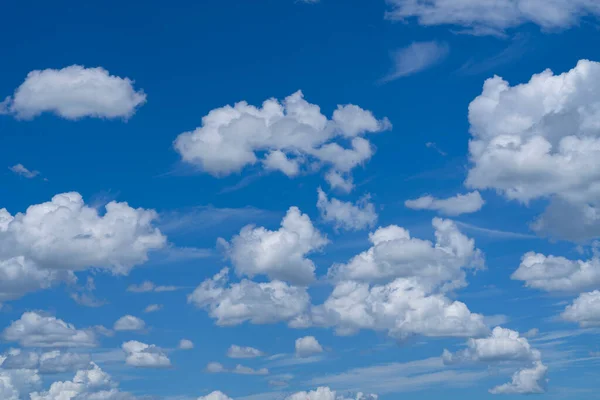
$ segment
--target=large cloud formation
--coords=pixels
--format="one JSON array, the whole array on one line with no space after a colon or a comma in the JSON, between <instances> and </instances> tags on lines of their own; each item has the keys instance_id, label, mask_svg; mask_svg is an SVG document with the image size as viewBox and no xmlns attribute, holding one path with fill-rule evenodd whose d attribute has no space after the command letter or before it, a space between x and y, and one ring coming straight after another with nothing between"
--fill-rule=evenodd
<instances>
[{"instance_id":1,"label":"large cloud formation","mask_svg":"<svg viewBox=\"0 0 600 400\"><path fill-rule=\"evenodd\" d=\"M297 91L280 102L275 99L266 100L260 108L241 102L212 110L202 120L202 126L193 131L180 134L174 142L174 146L184 162L190 163L215 176L222 176L241 171L247 166L260 162L265 170L279 171L290 177L324 166L329 168L328 180L331 185L347 190L352 188L350 170L369 160L375 149L363 135L390 129L391 125L387 119L377 120L371 112L354 105L338 106L330 120L322 114L319 106L306 102L301 91Z\"/></svg>"},{"instance_id":2,"label":"large cloud formation","mask_svg":"<svg viewBox=\"0 0 600 400\"><path fill-rule=\"evenodd\" d=\"M106 212L102 215L95 209L85 204L81 195L75 191L54 196L51 201L30 206L25 212L12 215L5 209L0 209L0 279L0 301L15 299L29 292L49 287L59 281L74 282L75 278L73 272L91 268L99 268L115 274L127 274L133 266L147 262L149 252L164 247L167 239L153 224L158 215L154 211L140 208L135 209L122 202L110 202L105 206Z\"/></svg>"},{"instance_id":3,"label":"large cloud formation","mask_svg":"<svg viewBox=\"0 0 600 400\"><path fill-rule=\"evenodd\" d=\"M600 4L593 0L561 0L543 1L521 0L497 0L493 1L473 0L386 0L391 9L385 14L387 18L397 20L416 18L421 25L429 26L438 25L453 25L463 27L466 32L477 35L503 35L505 30L529 23L534 23L547 30L564 29L575 25L586 15L600 16Z\"/></svg>"},{"instance_id":4,"label":"large cloud formation","mask_svg":"<svg viewBox=\"0 0 600 400\"><path fill-rule=\"evenodd\" d=\"M529 82L514 87L498 76L486 80L482 93L469 106L470 131L472 136L469 146L471 165L465 185L479 189L494 189L508 198L526 203L539 198L550 199L550 205L542 215L532 224L532 228L540 234L573 240L586 240L600 235L600 211L598 202L600 189L600 63L581 60L574 69L556 76L549 70L533 76Z\"/></svg>"},{"instance_id":5,"label":"large cloud formation","mask_svg":"<svg viewBox=\"0 0 600 400\"><path fill-rule=\"evenodd\" d=\"M24 81L15 91L13 95L0 104L0 113L10 113L21 119L31 119L45 112L50 112L67 119L75 120L84 117L115 118L122 118L126 119L132 116L140 106L146 102L146 96L142 90L136 91L133 87L133 80L112 75L102 67L92 68L87 68L77 65L73 65L59 70L55 69L36 70L29 73Z\"/></svg>"}]
</instances>

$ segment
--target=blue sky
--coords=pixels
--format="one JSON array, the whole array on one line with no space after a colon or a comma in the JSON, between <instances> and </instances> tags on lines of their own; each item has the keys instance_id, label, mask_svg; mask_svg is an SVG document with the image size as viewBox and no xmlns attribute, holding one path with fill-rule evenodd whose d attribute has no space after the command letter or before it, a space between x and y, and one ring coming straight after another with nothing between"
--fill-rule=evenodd
<instances>
[{"instance_id":1,"label":"blue sky","mask_svg":"<svg viewBox=\"0 0 600 400\"><path fill-rule=\"evenodd\" d=\"M590 0L527 1L375 0L152 1L140 2L10 2L1 14L3 69L0 90L0 201L0 398L12 400L253 399L327 400L362 399L518 398L531 394L550 399L593 399L598 388L600 307L599 210L600 158L600 68L598 51L600 6Z\"/></svg>"}]
</instances>

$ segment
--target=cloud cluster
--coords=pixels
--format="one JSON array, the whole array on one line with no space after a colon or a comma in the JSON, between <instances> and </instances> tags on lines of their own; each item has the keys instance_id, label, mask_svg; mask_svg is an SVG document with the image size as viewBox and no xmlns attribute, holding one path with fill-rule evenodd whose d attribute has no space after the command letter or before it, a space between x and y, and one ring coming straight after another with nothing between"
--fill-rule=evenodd
<instances>
[{"instance_id":1,"label":"cloud cluster","mask_svg":"<svg viewBox=\"0 0 600 400\"><path fill-rule=\"evenodd\" d=\"M315 264L306 256L310 253L320 250L330 241L314 227L308 215L304 214L296 207L291 207L283 219L279 230L271 231L262 227L246 226L227 243L223 238L218 241L225 250L239 276L247 276L251 278L257 275L266 275L271 279L282 280L301 285L311 283L314 279Z\"/></svg>"},{"instance_id":2,"label":"cloud cluster","mask_svg":"<svg viewBox=\"0 0 600 400\"><path fill-rule=\"evenodd\" d=\"M548 368L540 362L536 361L533 367L520 370L515 373L512 377L512 381L490 389L490 393L495 394L537 394L545 392L546 376Z\"/></svg>"},{"instance_id":3,"label":"cloud cluster","mask_svg":"<svg viewBox=\"0 0 600 400\"><path fill-rule=\"evenodd\" d=\"M377 120L371 112L354 105L338 106L330 120L321 113L319 106L307 102L300 91L287 97L281 102L275 99L266 100L260 108L244 102L211 110L202 120L202 126L193 131L180 134L174 142L174 146L184 162L190 163L215 176L222 176L241 171L247 166L261 162L263 169L279 171L290 177L326 166L333 175L327 180L334 186L351 188L351 170L369 160L375 149L363 135L390 129L391 125L387 119Z\"/></svg>"},{"instance_id":4,"label":"cloud cluster","mask_svg":"<svg viewBox=\"0 0 600 400\"><path fill-rule=\"evenodd\" d=\"M0 209L0 279L0 301L18 298L29 292L46 288L60 281L75 282L75 277L73 272L91 268L99 268L115 274L127 274L131 268L146 261L150 251L162 248L166 243L166 238L153 224L157 214L151 210L131 208L127 203L111 202L105 206L106 212L102 215L95 209L85 204L80 194L75 192L56 195L48 202L32 205L23 213L12 215L5 209Z\"/></svg>"},{"instance_id":5,"label":"cloud cluster","mask_svg":"<svg viewBox=\"0 0 600 400\"><path fill-rule=\"evenodd\" d=\"M546 30L552 30L565 29L577 24L584 17L589 15L600 16L600 4L590 0L555 0L551 1L507 0L485 1L474 0L386 0L390 8L386 14L387 19L398 20L416 19L423 26L452 25L462 27L465 32L476 35L491 35L502 36L507 29L515 28L528 23L533 23Z\"/></svg>"},{"instance_id":6,"label":"cloud cluster","mask_svg":"<svg viewBox=\"0 0 600 400\"><path fill-rule=\"evenodd\" d=\"M171 366L171 362L163 350L154 345L150 345L137 341L129 341L122 344L122 349L126 354L126 364L136 367L147 368L167 368Z\"/></svg>"},{"instance_id":7,"label":"cloud cluster","mask_svg":"<svg viewBox=\"0 0 600 400\"><path fill-rule=\"evenodd\" d=\"M582 60L572 70L556 76L549 70L533 76L529 82L511 87L508 82L497 76L485 81L482 94L472 101L469 107L470 130L472 138L469 144L469 151L472 164L466 182L467 186L480 189L493 189L507 197L525 203L538 198L550 199L550 204L543 214L531 225L538 234L573 240L586 240L600 235L599 199L600 176L600 95L600 63Z\"/></svg>"},{"instance_id":8,"label":"cloud cluster","mask_svg":"<svg viewBox=\"0 0 600 400\"><path fill-rule=\"evenodd\" d=\"M4 361L1 365L1 369L12 370L23 370L21 369L36 370L42 374L51 374L69 372L83 369L89 364L90 360L89 355L80 353L63 352L56 350L45 352L29 352L18 349L10 349L4 357Z\"/></svg>"},{"instance_id":9,"label":"cloud cluster","mask_svg":"<svg viewBox=\"0 0 600 400\"><path fill-rule=\"evenodd\" d=\"M23 347L52 348L79 347L92 347L96 346L96 337L94 331L90 329L82 330L78 329L73 325L51 316L47 316L34 312L24 312L20 319L12 322L2 333L2 339L9 342L17 342Z\"/></svg>"},{"instance_id":10,"label":"cloud cluster","mask_svg":"<svg viewBox=\"0 0 600 400\"><path fill-rule=\"evenodd\" d=\"M295 320L307 311L310 305L310 298L305 288L293 286L281 281L274 281L258 283L244 279L238 283L227 284L229 272L227 268L221 271L212 278L206 280L193 291L188 297L188 302L199 308L207 309L210 316L216 319L218 325L223 326L237 325L247 321L257 324L273 323L283 321L294 324Z\"/></svg>"},{"instance_id":11,"label":"cloud cluster","mask_svg":"<svg viewBox=\"0 0 600 400\"><path fill-rule=\"evenodd\" d=\"M329 199L323 190L319 187L318 196L317 207L323 220L334 225L335 229L340 230L345 230L356 231L367 228L373 227L377 221L378 216L373 205L369 200L368 196L361 199L355 204L348 202L344 202L334 198Z\"/></svg>"},{"instance_id":12,"label":"cloud cluster","mask_svg":"<svg viewBox=\"0 0 600 400\"><path fill-rule=\"evenodd\" d=\"M13 95L0 104L0 113L14 114L18 119L31 119L45 112L53 113L63 118L74 120L86 117L109 118L121 118L126 119L132 116L140 106L146 102L146 96L143 91L136 91L133 87L133 80L112 75L103 68L87 68L77 65L73 65L59 70L55 69L35 70L30 72L23 83L16 89Z\"/></svg>"}]
</instances>

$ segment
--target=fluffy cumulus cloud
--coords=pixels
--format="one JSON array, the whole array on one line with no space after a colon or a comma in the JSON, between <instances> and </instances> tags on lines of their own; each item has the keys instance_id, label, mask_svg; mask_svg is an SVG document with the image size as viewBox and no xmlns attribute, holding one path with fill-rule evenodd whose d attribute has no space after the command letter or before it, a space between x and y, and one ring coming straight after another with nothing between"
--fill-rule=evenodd
<instances>
[{"instance_id":1,"label":"fluffy cumulus cloud","mask_svg":"<svg viewBox=\"0 0 600 400\"><path fill-rule=\"evenodd\" d=\"M34 312L25 312L20 319L14 321L3 331L2 336L3 340L10 342L17 342L24 347L38 347L45 348L52 347L56 348L69 347L92 347L96 346L96 339L94 331L90 329L82 330L78 329L73 325L51 316L47 316Z\"/></svg>"},{"instance_id":2,"label":"fluffy cumulus cloud","mask_svg":"<svg viewBox=\"0 0 600 400\"><path fill-rule=\"evenodd\" d=\"M439 293L432 293L424 288L416 278L399 278L385 285L373 285L352 281L345 281L337 284L329 298L321 305L311 309L310 321L313 325L334 327L339 335L349 335L363 329L367 329L387 332L391 337L402 339L412 335L420 335L434 337L479 337L489 332L482 315L472 313L464 303L451 300Z\"/></svg>"},{"instance_id":3,"label":"fluffy cumulus cloud","mask_svg":"<svg viewBox=\"0 0 600 400\"><path fill-rule=\"evenodd\" d=\"M298 338L295 342L295 350L296 356L301 358L306 357L323 352L323 348L314 336L305 336L307 337Z\"/></svg>"},{"instance_id":4,"label":"fluffy cumulus cloud","mask_svg":"<svg viewBox=\"0 0 600 400\"><path fill-rule=\"evenodd\" d=\"M77 371L74 377L71 381L57 381L52 383L47 391L36 391L29 394L31 400L130 400L134 400L135 396L119 390L116 383L112 380L110 376L94 363L90 363L88 367Z\"/></svg>"},{"instance_id":5,"label":"fluffy cumulus cloud","mask_svg":"<svg viewBox=\"0 0 600 400\"><path fill-rule=\"evenodd\" d=\"M11 349L6 353L4 361L1 365L1 369L14 370L20 370L24 369L31 370L36 370L40 373L45 374L51 374L69 372L83 369L89 364L90 360L89 355L80 353L63 352L56 350L45 352L29 352L18 349Z\"/></svg>"},{"instance_id":6,"label":"fluffy cumulus cloud","mask_svg":"<svg viewBox=\"0 0 600 400\"><path fill-rule=\"evenodd\" d=\"M163 350L154 345L150 345L137 341L129 341L122 344L122 348L126 355L126 364L136 367L145 368L166 368L171 366L171 362Z\"/></svg>"},{"instance_id":7,"label":"fluffy cumulus cloud","mask_svg":"<svg viewBox=\"0 0 600 400\"><path fill-rule=\"evenodd\" d=\"M194 348L194 345L192 341L187 339L181 339L179 343L178 348L184 350L190 350Z\"/></svg>"},{"instance_id":8,"label":"fluffy cumulus cloud","mask_svg":"<svg viewBox=\"0 0 600 400\"><path fill-rule=\"evenodd\" d=\"M348 202L344 202L334 198L329 199L323 190L319 187L318 194L317 208L320 212L321 217L325 222L332 223L337 230L351 230L355 231L367 228L373 227L377 221L378 216L373 205L369 200L368 196L362 198L355 204Z\"/></svg>"},{"instance_id":9,"label":"fluffy cumulus cloud","mask_svg":"<svg viewBox=\"0 0 600 400\"><path fill-rule=\"evenodd\" d=\"M193 291L188 297L188 302L199 308L207 309L210 316L216 319L218 325L225 326L237 325L247 321L257 324L263 324L284 321L294 325L301 316L306 313L310 306L310 298L305 288L292 286L280 281L275 281L258 283L244 279L238 283L228 284L229 269L224 269L212 278L206 280Z\"/></svg>"},{"instance_id":10,"label":"fluffy cumulus cloud","mask_svg":"<svg viewBox=\"0 0 600 400\"><path fill-rule=\"evenodd\" d=\"M101 216L96 209L85 204L80 194L72 192L55 195L51 201L30 206L25 212L12 215L5 209L0 209L0 301L16 299L32 291L47 288L59 282L73 283L76 279L73 272L95 267L103 269L115 274L126 274L133 267L146 261L150 251L162 248L167 240L153 224L157 214L151 210L131 208L127 203L110 202L106 206L106 212Z\"/></svg>"},{"instance_id":11,"label":"fluffy cumulus cloud","mask_svg":"<svg viewBox=\"0 0 600 400\"><path fill-rule=\"evenodd\" d=\"M234 400L222 392L220 391L214 391L209 394L205 396L201 396L196 399L198 400Z\"/></svg>"},{"instance_id":12,"label":"fluffy cumulus cloud","mask_svg":"<svg viewBox=\"0 0 600 400\"><path fill-rule=\"evenodd\" d=\"M21 119L30 119L46 112L53 113L61 117L74 120L84 117L113 118L122 118L126 119L132 116L140 106L146 102L146 96L143 91L134 89L131 79L111 75L103 68L87 68L77 65L73 65L59 70L55 69L35 70L29 73L24 81L15 91L13 95L0 104L0 112L9 113Z\"/></svg>"},{"instance_id":13,"label":"fluffy cumulus cloud","mask_svg":"<svg viewBox=\"0 0 600 400\"><path fill-rule=\"evenodd\" d=\"M265 353L257 349L252 347L233 345L231 345L226 355L230 358L237 358L241 359L246 358L252 358L261 357L265 355Z\"/></svg>"},{"instance_id":14,"label":"fluffy cumulus cloud","mask_svg":"<svg viewBox=\"0 0 600 400\"><path fill-rule=\"evenodd\" d=\"M487 363L505 361L539 361L541 356L540 352L532 347L526 338L520 336L518 332L500 327L495 327L489 337L481 338L472 338L468 340L466 349L453 354L445 350L443 356L444 363L451 364L465 362L483 362Z\"/></svg>"},{"instance_id":15,"label":"fluffy cumulus cloud","mask_svg":"<svg viewBox=\"0 0 600 400\"><path fill-rule=\"evenodd\" d=\"M471 164L466 183L470 187L481 189L494 189L508 198L526 203L537 198L550 199L550 204L543 214L531 225L539 234L572 240L586 240L600 235L599 199L600 185L600 63L582 60L572 70L556 76L550 69L533 76L529 82L514 86L497 76L486 81L482 93L469 106L470 131L472 136L469 146Z\"/></svg>"},{"instance_id":16,"label":"fluffy cumulus cloud","mask_svg":"<svg viewBox=\"0 0 600 400\"><path fill-rule=\"evenodd\" d=\"M220 238L219 242L231 260L237 274L252 277L259 275L266 275L272 279L284 280L297 284L308 284L314 280L315 264L306 256L310 253L320 250L328 243L328 239L315 228L307 215L301 213L297 207L291 207L282 221L280 229L276 231L250 225L243 228L238 235L234 236L229 243Z\"/></svg>"},{"instance_id":17,"label":"fluffy cumulus cloud","mask_svg":"<svg viewBox=\"0 0 600 400\"><path fill-rule=\"evenodd\" d=\"M511 275L511 279L523 281L529 287L550 292L563 292L568 293L579 292L595 288L600 285L600 260L596 257L586 261L580 260L573 261L563 257L549 256L533 252L529 252L523 256L519 268Z\"/></svg>"},{"instance_id":18,"label":"fluffy cumulus cloud","mask_svg":"<svg viewBox=\"0 0 600 400\"><path fill-rule=\"evenodd\" d=\"M473 213L480 210L485 203L478 190L464 195L460 194L446 199L438 199L428 195L412 200L405 201L405 206L412 209L421 210L433 210L437 211L441 214L449 216L456 216L468 213Z\"/></svg>"},{"instance_id":19,"label":"fluffy cumulus cloud","mask_svg":"<svg viewBox=\"0 0 600 400\"><path fill-rule=\"evenodd\" d=\"M334 264L328 274L334 280L380 281L403 277L417 279L425 288L432 288L441 287L445 290L458 288L465 285L465 269L478 269L484 266L483 255L481 251L475 247L474 240L467 237L459 231L455 223L449 220L434 218L432 222L435 231L436 243L411 237L409 231L396 225L380 228L369 235L372 247L354 257L346 264Z\"/></svg>"},{"instance_id":20,"label":"fluffy cumulus cloud","mask_svg":"<svg viewBox=\"0 0 600 400\"><path fill-rule=\"evenodd\" d=\"M176 138L174 146L185 162L192 164L215 176L222 176L241 171L247 166L260 162L265 169L279 171L291 177L303 172L309 172L324 166L344 180L350 179L351 170L369 160L375 151L370 142L364 138L365 134L383 131L392 128L387 119L377 120L371 112L354 105L338 106L330 120L322 114L319 106L307 102L301 92L296 92L281 102L275 99L266 100L260 108L244 102L212 110L202 120L202 125L193 131L183 133Z\"/></svg>"},{"instance_id":21,"label":"fluffy cumulus cloud","mask_svg":"<svg viewBox=\"0 0 600 400\"><path fill-rule=\"evenodd\" d=\"M537 394L546 392L545 391L547 367L537 360L532 368L522 369L514 374L511 382L501 385L491 389L489 393L496 394Z\"/></svg>"},{"instance_id":22,"label":"fluffy cumulus cloud","mask_svg":"<svg viewBox=\"0 0 600 400\"><path fill-rule=\"evenodd\" d=\"M136 331L143 330L146 326L145 322L141 319L137 317L129 315L125 315L117 320L114 324L113 329L116 331Z\"/></svg>"},{"instance_id":23,"label":"fluffy cumulus cloud","mask_svg":"<svg viewBox=\"0 0 600 400\"><path fill-rule=\"evenodd\" d=\"M390 8L386 14L387 18L395 20L405 20L416 19L419 24L427 26L438 25L452 25L461 27L467 32L477 35L502 35L507 29L514 28L527 23L533 23L545 30L552 30L565 29L577 24L584 17L589 15L600 16L600 4L593 0L555 0L551 1L509 0L483 1L479 0L386 0Z\"/></svg>"},{"instance_id":24,"label":"fluffy cumulus cloud","mask_svg":"<svg viewBox=\"0 0 600 400\"><path fill-rule=\"evenodd\" d=\"M565 310L562 314L562 318L569 321L578 323L581 327L587 327L600 326L600 291L596 290L588 293L582 293L579 297L575 299L571 305L567 306Z\"/></svg>"}]
</instances>

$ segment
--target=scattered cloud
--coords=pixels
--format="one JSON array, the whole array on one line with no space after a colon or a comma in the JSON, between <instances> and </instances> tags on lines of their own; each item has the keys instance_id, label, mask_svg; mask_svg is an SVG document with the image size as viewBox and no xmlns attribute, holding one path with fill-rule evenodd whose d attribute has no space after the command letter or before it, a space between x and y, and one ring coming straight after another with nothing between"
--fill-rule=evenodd
<instances>
[{"instance_id":1,"label":"scattered cloud","mask_svg":"<svg viewBox=\"0 0 600 400\"><path fill-rule=\"evenodd\" d=\"M143 368L167 368L171 366L171 362L163 350L154 345L150 345L136 341L129 341L122 344L122 348L126 355L126 364L131 366Z\"/></svg>"},{"instance_id":2,"label":"scattered cloud","mask_svg":"<svg viewBox=\"0 0 600 400\"><path fill-rule=\"evenodd\" d=\"M184 350L189 350L194 348L194 345L192 341L187 339L181 339L179 343L178 348Z\"/></svg>"},{"instance_id":3,"label":"scattered cloud","mask_svg":"<svg viewBox=\"0 0 600 400\"><path fill-rule=\"evenodd\" d=\"M127 291L135 293L159 292L169 292L179 290L180 288L175 286L171 286L157 285L150 281L145 281L140 284L133 284L127 287Z\"/></svg>"},{"instance_id":4,"label":"scattered cloud","mask_svg":"<svg viewBox=\"0 0 600 400\"><path fill-rule=\"evenodd\" d=\"M373 205L369 200L369 196L365 196L355 204L348 202L344 202L334 198L329 199L322 189L318 187L318 197L317 208L319 209L321 218L324 222L332 223L337 230L346 230L355 231L373 227L377 221L378 216Z\"/></svg>"},{"instance_id":5,"label":"scattered cloud","mask_svg":"<svg viewBox=\"0 0 600 400\"><path fill-rule=\"evenodd\" d=\"M296 340L295 345L295 352L297 357L304 358L317 354L324 352L322 347L314 336L306 336Z\"/></svg>"},{"instance_id":6,"label":"scattered cloud","mask_svg":"<svg viewBox=\"0 0 600 400\"><path fill-rule=\"evenodd\" d=\"M385 77L380 81L384 83L392 81L404 77L412 75L427 69L439 63L448 56L450 49L448 44L435 41L427 42L414 42L410 45L393 53L394 66L393 70Z\"/></svg>"},{"instance_id":7,"label":"scattered cloud","mask_svg":"<svg viewBox=\"0 0 600 400\"><path fill-rule=\"evenodd\" d=\"M231 345L226 355L230 358L238 358L240 359L261 357L265 355L265 353L257 349L252 347L233 345Z\"/></svg>"},{"instance_id":8,"label":"scattered cloud","mask_svg":"<svg viewBox=\"0 0 600 400\"><path fill-rule=\"evenodd\" d=\"M412 200L405 201L405 206L412 209L419 210L433 210L437 211L441 214L449 216L457 216L462 214L478 212L482 208L485 202L478 191L474 191L466 194L459 194L453 197L442 199L438 199L428 195Z\"/></svg>"},{"instance_id":9,"label":"scattered cloud","mask_svg":"<svg viewBox=\"0 0 600 400\"><path fill-rule=\"evenodd\" d=\"M133 81L127 78L121 78L110 74L103 68L87 68L77 65L73 65L59 70L55 69L35 70L30 72L23 83L16 89L13 95L5 100L0 106L0 113L11 114L20 119L31 119L45 112L53 113L63 118L73 120L85 117L108 118L106 119L118 118L127 119L133 115L139 107L146 102L146 96L144 92L133 88Z\"/></svg>"},{"instance_id":10,"label":"scattered cloud","mask_svg":"<svg viewBox=\"0 0 600 400\"><path fill-rule=\"evenodd\" d=\"M125 315L117 320L114 324L113 329L116 331L139 331L145 329L146 325L144 321L137 317L129 315Z\"/></svg>"},{"instance_id":11,"label":"scattered cloud","mask_svg":"<svg viewBox=\"0 0 600 400\"><path fill-rule=\"evenodd\" d=\"M30 179L37 177L40 174L39 171L27 169L24 165L20 164L16 164L16 165L9 167L9 170L16 174L24 177Z\"/></svg>"}]
</instances>

